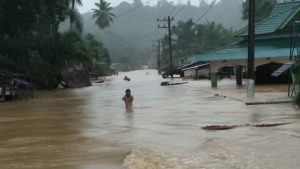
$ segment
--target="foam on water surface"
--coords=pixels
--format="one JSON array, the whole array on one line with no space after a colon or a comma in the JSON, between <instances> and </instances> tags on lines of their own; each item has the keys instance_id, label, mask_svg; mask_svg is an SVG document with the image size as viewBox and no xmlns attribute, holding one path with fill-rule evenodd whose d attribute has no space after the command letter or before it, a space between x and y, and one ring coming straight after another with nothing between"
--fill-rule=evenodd
<instances>
[{"instance_id":1,"label":"foam on water surface","mask_svg":"<svg viewBox=\"0 0 300 169\"><path fill-rule=\"evenodd\" d=\"M168 152L164 152L156 149L150 148L138 148L132 151L132 153L126 157L123 163L123 166L128 169L264 169L268 168L267 166L259 165L261 163L257 163L255 159L260 158L252 152L248 152L240 147L234 145L234 144L227 141L222 142L216 141L210 141L204 145L207 146L200 152L195 153L191 154L176 154Z\"/></svg>"}]
</instances>

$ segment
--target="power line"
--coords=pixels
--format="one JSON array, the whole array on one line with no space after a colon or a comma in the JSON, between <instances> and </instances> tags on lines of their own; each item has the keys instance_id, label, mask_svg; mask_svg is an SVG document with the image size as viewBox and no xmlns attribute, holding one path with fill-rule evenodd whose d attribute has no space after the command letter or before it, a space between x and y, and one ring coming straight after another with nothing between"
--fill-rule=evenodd
<instances>
[{"instance_id":1,"label":"power line","mask_svg":"<svg viewBox=\"0 0 300 169\"><path fill-rule=\"evenodd\" d=\"M172 7L172 4L171 3L167 3L167 7L162 11L164 12L162 12L157 16L161 16L166 13L167 13L170 7ZM157 34L158 33L158 29L155 31L151 31L148 35L148 36L152 36L152 33L156 32L154 33ZM174 10L170 11L173 12L173 11ZM175 9L176 9L176 8L175 7ZM147 37L147 36L146 35L146 37Z\"/></svg>"},{"instance_id":2,"label":"power line","mask_svg":"<svg viewBox=\"0 0 300 169\"><path fill-rule=\"evenodd\" d=\"M184 7L180 8L178 12L174 14L174 18L175 17L187 6L182 6Z\"/></svg>"},{"instance_id":3,"label":"power line","mask_svg":"<svg viewBox=\"0 0 300 169\"><path fill-rule=\"evenodd\" d=\"M157 16L160 16L167 12L168 10L171 6L171 4L169 2L166 8L167 9L162 10L164 11L162 12Z\"/></svg>"},{"instance_id":4,"label":"power line","mask_svg":"<svg viewBox=\"0 0 300 169\"><path fill-rule=\"evenodd\" d=\"M137 6L132 9L131 9L120 14L115 17L115 19L120 18L120 17L125 15L131 12L132 12L137 9L141 7L142 6L144 5L142 4L141 4ZM95 27L92 27L85 30L86 31L88 32L90 30L95 29Z\"/></svg>"},{"instance_id":5,"label":"power line","mask_svg":"<svg viewBox=\"0 0 300 169\"><path fill-rule=\"evenodd\" d=\"M193 10L192 10L188 11L188 12L183 18L182 16L182 20L186 20L184 19L188 18L189 15L195 11Z\"/></svg>"},{"instance_id":6,"label":"power line","mask_svg":"<svg viewBox=\"0 0 300 169\"><path fill-rule=\"evenodd\" d=\"M172 15L172 13L176 10L177 6L174 6L174 9L172 10L171 11L168 15L168 16Z\"/></svg>"},{"instance_id":7,"label":"power line","mask_svg":"<svg viewBox=\"0 0 300 169\"><path fill-rule=\"evenodd\" d=\"M175 28L171 26L171 22L175 19L172 17L172 19L169 15L168 18L161 19L157 18L157 21L160 22L166 22L168 23L167 27L166 25L162 26L158 25L158 28L167 28L169 33L168 37L169 41L169 46L170 62L170 74L172 79L173 77L173 65L172 50L172 41L171 34L172 36L171 29L173 28Z\"/></svg>"},{"instance_id":8,"label":"power line","mask_svg":"<svg viewBox=\"0 0 300 169\"><path fill-rule=\"evenodd\" d=\"M141 4L137 6L132 9L131 9L120 14L115 17L118 18L132 12L142 6L144 5L142 4Z\"/></svg>"},{"instance_id":9,"label":"power line","mask_svg":"<svg viewBox=\"0 0 300 169\"><path fill-rule=\"evenodd\" d=\"M200 18L196 20L195 23L197 23L210 11L215 4L216 0L214 0L211 4L209 8L199 17Z\"/></svg>"},{"instance_id":10,"label":"power line","mask_svg":"<svg viewBox=\"0 0 300 169\"><path fill-rule=\"evenodd\" d=\"M151 45L157 47L157 60L156 58L157 62L157 66L158 72L160 74L161 73L160 70L160 55L161 51L160 53L161 49L161 40L159 39L155 41L151 41L154 43L157 43L157 45L155 44Z\"/></svg>"}]
</instances>

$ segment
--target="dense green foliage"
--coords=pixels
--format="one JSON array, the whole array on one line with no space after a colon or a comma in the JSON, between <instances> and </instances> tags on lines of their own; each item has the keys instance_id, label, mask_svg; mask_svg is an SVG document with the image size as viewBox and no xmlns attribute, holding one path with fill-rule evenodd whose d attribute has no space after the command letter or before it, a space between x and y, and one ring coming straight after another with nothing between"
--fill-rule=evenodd
<instances>
[{"instance_id":1,"label":"dense green foliage","mask_svg":"<svg viewBox=\"0 0 300 169\"><path fill-rule=\"evenodd\" d=\"M56 88L61 78L61 72L66 69L75 64L82 63L84 67L91 71L95 70L93 66L97 61L101 61L102 57L109 61L109 56L101 43L94 40L93 37L84 38L79 34L75 32L70 32L62 33L58 32L59 24L67 18L70 5L70 0L54 0L50 1L46 0L33 0L29 1L9 0L0 0L0 60L1 66L7 66L11 71L22 73L29 80L40 88L44 88L51 89Z\"/></svg>"},{"instance_id":2,"label":"dense green foliage","mask_svg":"<svg viewBox=\"0 0 300 169\"><path fill-rule=\"evenodd\" d=\"M255 3L255 19L256 21L260 21L269 16L269 15L276 4L276 0L256 0ZM249 0L245 0L247 1L243 2L243 9L242 13L243 13L242 19L246 20L248 19L249 7Z\"/></svg>"},{"instance_id":3,"label":"dense green foliage","mask_svg":"<svg viewBox=\"0 0 300 169\"><path fill-rule=\"evenodd\" d=\"M201 54L226 45L234 41L233 30L231 29L225 29L222 24L217 24L214 22L208 22L204 24L195 24L192 19L185 22L180 21L177 25L173 31L172 39L176 38L175 41L173 39L173 52L174 60L178 59L185 56L189 56L195 54ZM163 40L163 48L162 63L165 64L169 63L168 39L167 35Z\"/></svg>"},{"instance_id":4,"label":"dense green foliage","mask_svg":"<svg viewBox=\"0 0 300 169\"><path fill-rule=\"evenodd\" d=\"M163 26L163 22L157 22L157 18L163 19L164 17L173 16L174 20L172 24L176 26L177 22L181 21L185 22L192 18L196 24L205 24L209 22L221 23L227 30L231 28L235 30L240 28L246 26L246 22L241 19L242 15L242 0L220 0L212 5L207 0L201 1L200 6L194 6L190 4L185 0L177 3L166 0L154 0L149 2L157 2L156 5L152 6L147 5L146 1L136 0L131 0L132 3L122 2L111 10L116 16L111 24L110 28L99 31L99 28L95 25L95 21L92 17L93 13L89 12L82 15L85 27L84 33L92 33L97 39L102 41L104 45L108 48L113 62L123 64L124 71L125 70L140 68L144 65L156 66L156 50L153 46L153 40L162 39L167 32L167 29L158 29L156 25L160 24Z\"/></svg>"}]
</instances>

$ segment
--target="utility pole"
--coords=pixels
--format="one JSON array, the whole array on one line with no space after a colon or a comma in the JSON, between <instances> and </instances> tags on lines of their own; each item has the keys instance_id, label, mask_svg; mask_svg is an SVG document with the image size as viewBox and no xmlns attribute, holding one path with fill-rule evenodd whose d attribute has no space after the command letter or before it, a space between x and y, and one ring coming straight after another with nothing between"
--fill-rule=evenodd
<instances>
[{"instance_id":1,"label":"utility pole","mask_svg":"<svg viewBox=\"0 0 300 169\"><path fill-rule=\"evenodd\" d=\"M168 18L161 19L157 18L157 21L160 22L167 22L168 24L168 26L165 25L163 26L158 25L158 28L167 28L168 30L169 37L168 35L169 43L169 47L170 63L170 70L171 78L173 78L173 62L172 58L173 60L172 55L172 41L171 36L172 32L171 34L171 29L175 27L173 26L171 26L171 24L174 19L172 16L172 19L169 15Z\"/></svg>"},{"instance_id":2,"label":"utility pole","mask_svg":"<svg viewBox=\"0 0 300 169\"><path fill-rule=\"evenodd\" d=\"M247 87L248 85L247 92L247 96L250 98L254 97L254 85L255 81L254 80L255 76L254 71L255 51L255 11L255 0L249 0L249 10L248 29L248 63L247 68L248 66L247 74L248 78Z\"/></svg>"},{"instance_id":3,"label":"utility pole","mask_svg":"<svg viewBox=\"0 0 300 169\"><path fill-rule=\"evenodd\" d=\"M161 46L161 40L160 39L156 41L151 41L153 42L157 42L157 46L156 44L152 46L158 47L157 48L157 67L159 75L160 73L160 54L161 48L160 50Z\"/></svg>"}]
</instances>

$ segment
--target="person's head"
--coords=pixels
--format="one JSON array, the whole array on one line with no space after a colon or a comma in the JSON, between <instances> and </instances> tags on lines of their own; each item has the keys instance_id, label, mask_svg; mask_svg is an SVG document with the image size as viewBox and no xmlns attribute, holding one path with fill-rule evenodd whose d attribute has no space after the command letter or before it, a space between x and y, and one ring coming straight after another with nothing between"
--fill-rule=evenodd
<instances>
[{"instance_id":1,"label":"person's head","mask_svg":"<svg viewBox=\"0 0 300 169\"><path fill-rule=\"evenodd\" d=\"M132 90L128 89L125 91L126 95L126 96L130 96L131 95L131 91Z\"/></svg>"}]
</instances>

